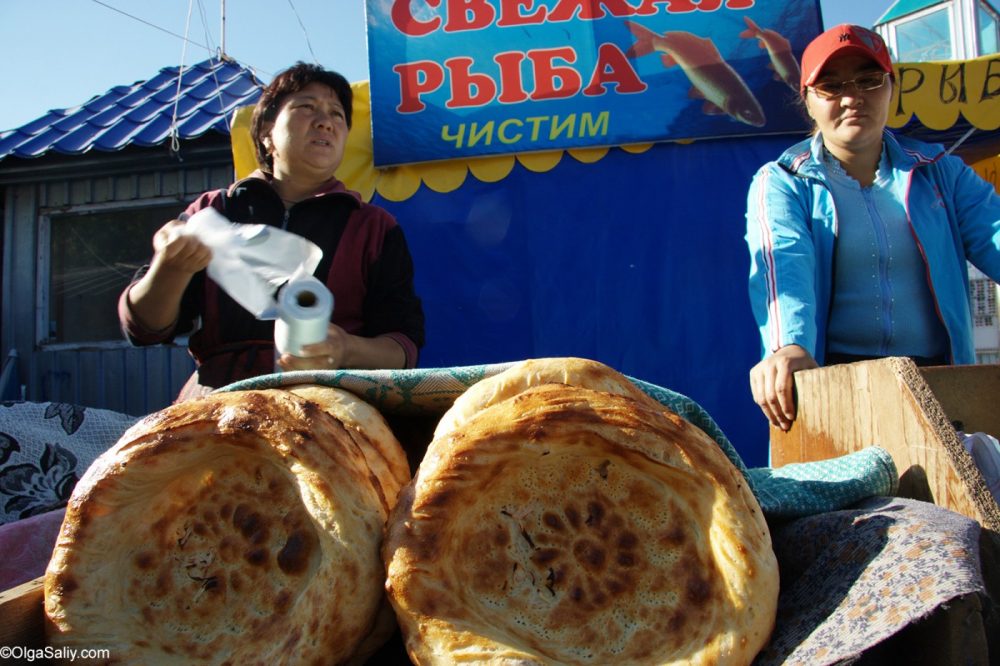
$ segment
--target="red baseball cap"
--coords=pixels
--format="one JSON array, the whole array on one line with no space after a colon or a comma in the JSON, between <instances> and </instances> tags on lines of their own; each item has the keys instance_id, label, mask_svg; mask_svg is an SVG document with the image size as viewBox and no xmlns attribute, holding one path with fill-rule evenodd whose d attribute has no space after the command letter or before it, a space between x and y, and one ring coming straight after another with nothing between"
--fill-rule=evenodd
<instances>
[{"instance_id":1,"label":"red baseball cap","mask_svg":"<svg viewBox=\"0 0 1000 666\"><path fill-rule=\"evenodd\" d=\"M891 58L888 48L879 34L862 27L849 24L841 24L826 31L815 38L804 50L801 61L800 93L804 94L806 86L811 86L817 79L826 63L834 56L848 53L852 53L865 56L873 60L884 71L892 75L893 71Z\"/></svg>"}]
</instances>

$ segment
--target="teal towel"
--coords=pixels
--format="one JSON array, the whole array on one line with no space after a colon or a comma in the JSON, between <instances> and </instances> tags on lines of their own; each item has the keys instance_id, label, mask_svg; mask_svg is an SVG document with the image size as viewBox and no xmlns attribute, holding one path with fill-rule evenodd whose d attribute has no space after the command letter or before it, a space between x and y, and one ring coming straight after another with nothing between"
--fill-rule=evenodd
<instances>
[{"instance_id":1,"label":"teal towel","mask_svg":"<svg viewBox=\"0 0 1000 666\"><path fill-rule=\"evenodd\" d=\"M755 468L748 470L756 496L765 514L774 517L802 517L842 509L873 496L891 496L898 489L898 474L890 454L883 448L873 446L840 457L821 461L791 464L778 468Z\"/></svg>"},{"instance_id":2,"label":"teal towel","mask_svg":"<svg viewBox=\"0 0 1000 666\"><path fill-rule=\"evenodd\" d=\"M892 494L897 482L896 470L887 452L874 447L836 459L785 466L779 469L763 468L748 469L729 440L705 409L688 397L660 386L629 377L641 390L701 429L710 436L747 480L765 514L773 516L802 516L840 509L867 497ZM366 400L386 414L443 414L460 394L481 379L495 375L512 366L513 362L497 364L424 369L378 370L300 371L267 375L238 382L218 390L223 391L275 388L305 383L312 383L345 389Z\"/></svg>"}]
</instances>

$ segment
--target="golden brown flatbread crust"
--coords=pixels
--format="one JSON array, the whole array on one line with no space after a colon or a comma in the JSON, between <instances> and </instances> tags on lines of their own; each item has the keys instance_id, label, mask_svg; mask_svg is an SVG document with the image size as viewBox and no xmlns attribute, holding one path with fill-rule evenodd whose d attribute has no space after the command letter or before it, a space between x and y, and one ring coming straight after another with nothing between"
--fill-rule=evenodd
<instances>
[{"instance_id":1,"label":"golden brown flatbread crust","mask_svg":"<svg viewBox=\"0 0 1000 666\"><path fill-rule=\"evenodd\" d=\"M477 382L456 399L452 407L443 415L434 432L435 439L460 427L470 418L487 407L507 399L531 387L553 383L577 386L629 397L652 406L659 404L640 390L625 376L606 365L593 360L573 357L555 357L524 360L498 374Z\"/></svg>"},{"instance_id":2,"label":"golden brown flatbread crust","mask_svg":"<svg viewBox=\"0 0 1000 666\"><path fill-rule=\"evenodd\" d=\"M44 582L48 640L56 647L109 648L113 660L131 663L332 663L347 659L372 628L383 594L384 569L378 557L387 505L363 454L348 429L314 403L280 390L220 393L175 405L140 421L91 466L74 490Z\"/></svg>"},{"instance_id":3,"label":"golden brown flatbread crust","mask_svg":"<svg viewBox=\"0 0 1000 666\"><path fill-rule=\"evenodd\" d=\"M434 439L415 477L392 512L383 552L388 568L387 586L412 659L420 664L469 663L666 664L748 664L766 642L774 625L778 590L777 565L761 510L738 470L704 432L657 404L567 385L549 384L526 389L471 416L462 426Z\"/></svg>"},{"instance_id":4,"label":"golden brown flatbread crust","mask_svg":"<svg viewBox=\"0 0 1000 666\"><path fill-rule=\"evenodd\" d=\"M379 481L391 508L399 491L412 477L405 452L380 412L373 406L346 390L314 384L290 386L286 390L299 396L315 402L342 423L352 435L364 454L367 462Z\"/></svg>"}]
</instances>

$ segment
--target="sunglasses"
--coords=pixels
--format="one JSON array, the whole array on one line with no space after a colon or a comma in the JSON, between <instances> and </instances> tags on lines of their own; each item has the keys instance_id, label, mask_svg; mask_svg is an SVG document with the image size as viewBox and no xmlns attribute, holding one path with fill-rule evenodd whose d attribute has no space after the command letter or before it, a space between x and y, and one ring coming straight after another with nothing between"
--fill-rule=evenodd
<instances>
[{"instance_id":1,"label":"sunglasses","mask_svg":"<svg viewBox=\"0 0 1000 666\"><path fill-rule=\"evenodd\" d=\"M861 75L851 80L836 82L823 82L807 87L822 99L830 99L844 95L848 86L852 86L859 92L865 92L875 90L884 86L890 75L886 72L880 72Z\"/></svg>"}]
</instances>

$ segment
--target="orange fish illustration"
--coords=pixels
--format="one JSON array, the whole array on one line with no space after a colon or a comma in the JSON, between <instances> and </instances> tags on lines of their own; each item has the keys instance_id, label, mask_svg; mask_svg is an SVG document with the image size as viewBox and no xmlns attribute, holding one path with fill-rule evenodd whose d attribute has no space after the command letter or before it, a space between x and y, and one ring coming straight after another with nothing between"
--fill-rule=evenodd
<instances>
[{"instance_id":1,"label":"orange fish illustration","mask_svg":"<svg viewBox=\"0 0 1000 666\"><path fill-rule=\"evenodd\" d=\"M774 79L782 81L795 91L799 91L800 71L798 61L792 53L790 42L778 32L768 29L761 29L750 17L744 16L748 29L740 33L740 38L757 38L760 49L766 48L770 58L769 68L774 70Z\"/></svg>"},{"instance_id":2,"label":"orange fish illustration","mask_svg":"<svg viewBox=\"0 0 1000 666\"><path fill-rule=\"evenodd\" d=\"M701 110L708 115L727 114L738 121L760 128L766 124L765 114L756 98L736 71L725 61L712 41L684 31L671 31L659 35L644 27L630 21L624 22L637 40L626 52L627 57L633 58L659 51L665 67L680 66L692 85L688 96L705 100Z\"/></svg>"}]
</instances>

